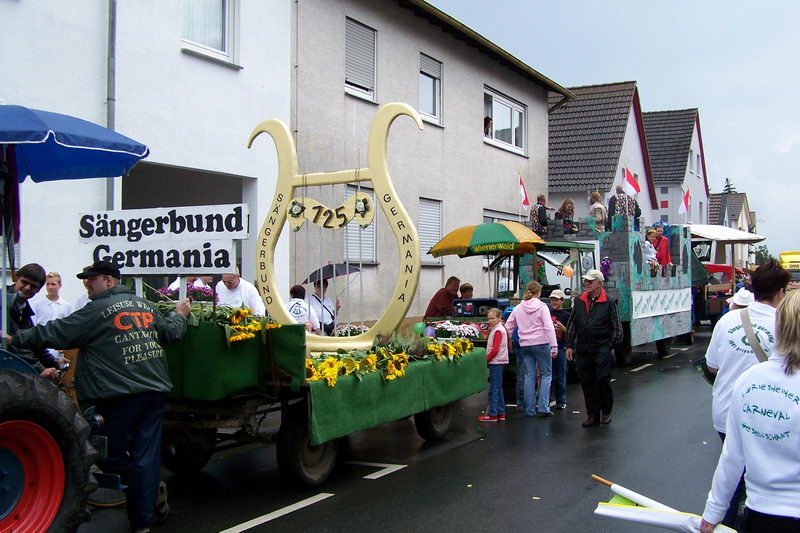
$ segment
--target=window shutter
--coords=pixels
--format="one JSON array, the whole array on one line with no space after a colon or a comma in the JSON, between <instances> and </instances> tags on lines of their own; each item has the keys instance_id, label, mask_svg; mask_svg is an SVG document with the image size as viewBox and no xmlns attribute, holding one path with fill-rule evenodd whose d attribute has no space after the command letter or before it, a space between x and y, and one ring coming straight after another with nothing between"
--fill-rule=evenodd
<instances>
[{"instance_id":1,"label":"window shutter","mask_svg":"<svg viewBox=\"0 0 800 533\"><path fill-rule=\"evenodd\" d=\"M351 262L377 262L376 253L376 226L378 217L376 212L375 217L370 225L366 228L361 228L357 222L350 222L345 228L345 259ZM349 198L359 192L359 188L348 184L345 199ZM370 189L361 187L360 192L368 194L372 200L372 208L376 209L377 207L374 201L374 192Z\"/></svg>"},{"instance_id":2,"label":"window shutter","mask_svg":"<svg viewBox=\"0 0 800 533\"><path fill-rule=\"evenodd\" d=\"M441 70L442 64L438 61L423 54L420 54L420 71L428 75L437 79L441 79Z\"/></svg>"},{"instance_id":3,"label":"window shutter","mask_svg":"<svg viewBox=\"0 0 800 533\"><path fill-rule=\"evenodd\" d=\"M441 258L434 258L427 254L428 250L434 246L442 237L442 201L420 198L419 201L418 224L418 232L420 243L420 249L423 262L430 263L441 263Z\"/></svg>"},{"instance_id":4,"label":"window shutter","mask_svg":"<svg viewBox=\"0 0 800 533\"><path fill-rule=\"evenodd\" d=\"M374 89L375 55L375 30L368 27L354 20L346 18L345 67L346 83L370 92Z\"/></svg>"}]
</instances>

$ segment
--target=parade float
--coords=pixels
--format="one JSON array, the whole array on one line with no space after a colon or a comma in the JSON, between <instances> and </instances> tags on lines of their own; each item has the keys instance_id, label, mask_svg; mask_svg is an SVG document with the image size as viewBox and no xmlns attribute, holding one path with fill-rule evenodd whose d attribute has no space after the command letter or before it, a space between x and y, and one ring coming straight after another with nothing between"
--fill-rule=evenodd
<instances>
[{"instance_id":1,"label":"parade float","mask_svg":"<svg viewBox=\"0 0 800 533\"><path fill-rule=\"evenodd\" d=\"M277 149L279 169L275 193L257 239L256 258L256 285L271 318L257 319L240 309L224 315L198 305L184 339L166 348L174 389L166 406L163 464L177 474L199 470L207 463L220 441L276 443L279 468L287 481L298 486L316 486L325 481L336 463L340 440L350 434L413 415L418 434L427 441L442 438L449 428L454 402L486 389L485 352L466 339L439 340L424 336L421 328L406 336L396 333L408 310L417 287L420 268L420 252L417 232L390 179L386 159L388 132L393 121L402 114L411 117L422 130L422 122L417 112L405 104L391 103L378 108L368 136L368 167L324 173L299 173L294 143L288 128L277 119L259 123L250 137L249 147L262 132L271 136ZM397 241L399 265L394 291L384 312L372 325L354 328L350 336L330 337L307 333L304 326L295 322L280 294L287 289L278 287L274 269L276 244L285 226L297 231L305 222L333 232L353 223L366 227L374 218L380 208ZM358 193L333 209L308 196L307 186L370 182L375 197Z\"/></svg>"}]
</instances>

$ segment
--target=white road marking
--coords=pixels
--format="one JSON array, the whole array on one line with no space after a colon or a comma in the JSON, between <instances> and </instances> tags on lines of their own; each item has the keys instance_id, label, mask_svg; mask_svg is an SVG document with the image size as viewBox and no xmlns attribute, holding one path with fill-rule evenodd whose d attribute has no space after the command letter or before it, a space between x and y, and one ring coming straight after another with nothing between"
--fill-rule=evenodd
<instances>
[{"instance_id":1,"label":"white road marking","mask_svg":"<svg viewBox=\"0 0 800 533\"><path fill-rule=\"evenodd\" d=\"M549 405L551 407L555 406L556 405L556 401L554 400L555 401L551 401Z\"/></svg>"},{"instance_id":2,"label":"white road marking","mask_svg":"<svg viewBox=\"0 0 800 533\"><path fill-rule=\"evenodd\" d=\"M631 370L631 372L637 372L653 365L652 363L647 363Z\"/></svg>"},{"instance_id":3,"label":"white road marking","mask_svg":"<svg viewBox=\"0 0 800 533\"><path fill-rule=\"evenodd\" d=\"M692 348L690 347L685 347L683 348L678 349L681 351L686 351Z\"/></svg>"},{"instance_id":4,"label":"white road marking","mask_svg":"<svg viewBox=\"0 0 800 533\"><path fill-rule=\"evenodd\" d=\"M369 479L374 480L404 468L408 465L389 464L357 461L348 461L348 464L377 467L382 469L363 477L363 479Z\"/></svg>"},{"instance_id":5,"label":"white road marking","mask_svg":"<svg viewBox=\"0 0 800 533\"><path fill-rule=\"evenodd\" d=\"M614 382L618 379L615 378L613 378L609 381L613 383Z\"/></svg>"},{"instance_id":6,"label":"white road marking","mask_svg":"<svg viewBox=\"0 0 800 533\"><path fill-rule=\"evenodd\" d=\"M668 359L678 354L674 352L670 354L663 357L662 359Z\"/></svg>"},{"instance_id":7,"label":"white road marking","mask_svg":"<svg viewBox=\"0 0 800 533\"><path fill-rule=\"evenodd\" d=\"M239 533L247 530L295 511L314 504L335 495L332 493L321 493L317 495L259 517L222 531L219 533Z\"/></svg>"}]
</instances>

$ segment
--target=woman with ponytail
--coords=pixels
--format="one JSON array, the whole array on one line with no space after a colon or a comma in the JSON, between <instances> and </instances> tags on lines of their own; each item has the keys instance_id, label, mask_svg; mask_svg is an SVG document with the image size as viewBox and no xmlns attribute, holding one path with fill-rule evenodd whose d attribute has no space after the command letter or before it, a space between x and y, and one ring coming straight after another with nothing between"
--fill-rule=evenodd
<instances>
[{"instance_id":1,"label":"woman with ponytail","mask_svg":"<svg viewBox=\"0 0 800 533\"><path fill-rule=\"evenodd\" d=\"M516 356L521 357L526 370L524 385L525 412L526 416L551 417L554 413L549 408L552 366L551 359L557 356L558 348L554 327L548 307L539 300L542 286L537 282L533 280L527 284L522 302L514 308L507 322L509 332L518 327L519 343L522 351ZM537 370L541 373L537 399L535 388Z\"/></svg>"}]
</instances>

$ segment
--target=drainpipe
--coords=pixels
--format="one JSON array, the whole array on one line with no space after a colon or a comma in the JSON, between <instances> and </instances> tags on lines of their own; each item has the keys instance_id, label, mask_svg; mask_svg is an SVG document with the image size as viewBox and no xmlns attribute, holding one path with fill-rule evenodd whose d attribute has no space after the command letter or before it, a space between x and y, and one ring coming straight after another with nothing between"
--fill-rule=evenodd
<instances>
[{"instance_id":1,"label":"drainpipe","mask_svg":"<svg viewBox=\"0 0 800 533\"><path fill-rule=\"evenodd\" d=\"M116 24L117 0L109 0L108 11L108 34L107 57L107 93L106 108L107 114L106 123L106 127L112 130L115 130L115 105L116 101L115 80L116 44ZM112 210L115 208L115 178L110 177L106 179L106 210Z\"/></svg>"}]
</instances>

